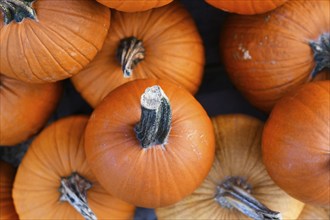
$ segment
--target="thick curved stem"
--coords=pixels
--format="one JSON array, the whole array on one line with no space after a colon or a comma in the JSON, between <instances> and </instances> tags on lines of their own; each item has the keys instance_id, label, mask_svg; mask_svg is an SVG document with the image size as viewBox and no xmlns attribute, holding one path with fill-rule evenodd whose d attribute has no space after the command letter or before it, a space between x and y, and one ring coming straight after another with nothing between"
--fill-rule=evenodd
<instances>
[{"instance_id":1,"label":"thick curved stem","mask_svg":"<svg viewBox=\"0 0 330 220\"><path fill-rule=\"evenodd\" d=\"M141 97L141 116L140 121L136 124L135 129L136 135L141 144L142 148L146 148L157 145L163 145L163 146L167 143L167 139L170 131L171 125L172 113L169 101L167 97L163 91L160 86L156 85L151 87L147 88Z\"/></svg>"},{"instance_id":2,"label":"thick curved stem","mask_svg":"<svg viewBox=\"0 0 330 220\"><path fill-rule=\"evenodd\" d=\"M326 69L330 69L330 33L323 33L323 35L322 33L317 41L310 41L309 44L311 47L313 51L314 55L314 59L316 63L316 64L311 74L312 79L318 73L322 70L328 68Z\"/></svg>"},{"instance_id":3,"label":"thick curved stem","mask_svg":"<svg viewBox=\"0 0 330 220\"><path fill-rule=\"evenodd\" d=\"M217 194L215 198L218 203L223 207L228 208L234 208L238 210L249 217L256 220L263 220L267 219L274 220L280 220L282 215L278 212L272 211L262 204L255 198L250 194L251 188L243 178L237 177L230 177L217 187Z\"/></svg>"},{"instance_id":4,"label":"thick curved stem","mask_svg":"<svg viewBox=\"0 0 330 220\"><path fill-rule=\"evenodd\" d=\"M21 22L25 18L30 18L36 20L36 13L32 6L34 0L0 0L0 9L3 13L4 19L5 24L9 24L10 22L14 20L17 22Z\"/></svg>"},{"instance_id":5,"label":"thick curved stem","mask_svg":"<svg viewBox=\"0 0 330 220\"><path fill-rule=\"evenodd\" d=\"M141 41L134 37L130 37L122 40L120 42L117 52L117 59L119 60L122 67L123 75L126 79L127 78L131 76L134 68L138 63L144 59L145 55L145 50Z\"/></svg>"},{"instance_id":6,"label":"thick curved stem","mask_svg":"<svg viewBox=\"0 0 330 220\"><path fill-rule=\"evenodd\" d=\"M61 185L59 189L60 193L61 193L60 200L62 202L66 201L70 203L86 220L97 220L97 217L89 207L87 203L86 191L93 186L92 185L88 180L87 180L78 174L78 173L75 172L71 175L67 177L63 177L61 180Z\"/></svg>"}]
</instances>

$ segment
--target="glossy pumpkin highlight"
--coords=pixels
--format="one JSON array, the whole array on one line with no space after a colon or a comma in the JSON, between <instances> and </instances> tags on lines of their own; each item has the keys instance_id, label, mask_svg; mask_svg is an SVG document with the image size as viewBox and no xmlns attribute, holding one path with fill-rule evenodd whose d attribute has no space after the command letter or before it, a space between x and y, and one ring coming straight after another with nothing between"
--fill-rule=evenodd
<instances>
[{"instance_id":1,"label":"glossy pumpkin highlight","mask_svg":"<svg viewBox=\"0 0 330 220\"><path fill-rule=\"evenodd\" d=\"M112 91L94 110L88 123L85 134L85 146L88 163L99 181L108 192L124 200L137 206L151 208L173 204L194 191L207 175L211 167L214 156L214 136L211 122L206 112L193 96L187 91L181 87L161 80L139 79L125 84ZM141 96L146 89L155 85L159 85L168 98L172 114L168 135L163 143L157 142L148 146L143 145L144 139L137 130L144 131L144 126L137 126L142 120L140 115L146 111L141 111ZM164 122L151 124L162 125L169 120L161 120ZM164 118L156 114L155 118ZM149 131L144 133L148 135Z\"/></svg>"}]
</instances>

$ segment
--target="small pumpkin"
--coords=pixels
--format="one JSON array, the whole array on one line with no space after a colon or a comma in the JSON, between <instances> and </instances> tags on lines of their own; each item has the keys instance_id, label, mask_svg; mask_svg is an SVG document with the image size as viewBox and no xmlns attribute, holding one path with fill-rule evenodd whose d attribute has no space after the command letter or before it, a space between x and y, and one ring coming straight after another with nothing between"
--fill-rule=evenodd
<instances>
[{"instance_id":1,"label":"small pumpkin","mask_svg":"<svg viewBox=\"0 0 330 220\"><path fill-rule=\"evenodd\" d=\"M37 84L26 83L6 76L0 73L0 145L12 146L20 143L35 135L46 123L57 106L61 96L62 86L60 82L53 83Z\"/></svg>"},{"instance_id":2,"label":"small pumpkin","mask_svg":"<svg viewBox=\"0 0 330 220\"><path fill-rule=\"evenodd\" d=\"M293 0L286 3L282 6L270 12L259 15L244 16L242 15L229 15L223 27L220 39L220 52L222 57L222 61L231 80L237 89L256 107L264 111L269 112L280 98L288 92L294 90L300 85L312 81L314 76L323 70L329 71L330 65L330 1L306 0L297 1Z\"/></svg>"},{"instance_id":3,"label":"small pumpkin","mask_svg":"<svg viewBox=\"0 0 330 220\"><path fill-rule=\"evenodd\" d=\"M284 190L292 196L308 204L329 207L330 205L330 191L329 178L330 172L329 168L330 154L330 137L329 139L330 129L329 125L330 117L330 80L307 83L282 98L275 106L267 120L263 134L262 140L263 160L272 179Z\"/></svg>"},{"instance_id":4,"label":"small pumpkin","mask_svg":"<svg viewBox=\"0 0 330 220\"><path fill-rule=\"evenodd\" d=\"M300 220L329 220L330 218L330 217L326 210L320 207L308 205L305 205L302 211L297 219Z\"/></svg>"},{"instance_id":5,"label":"small pumpkin","mask_svg":"<svg viewBox=\"0 0 330 220\"><path fill-rule=\"evenodd\" d=\"M273 182L267 173L262 161L261 150L261 138L263 127L263 122L251 116L240 114L232 114L228 115L219 115L212 118L216 139L216 148L215 159L210 172L203 182L193 193L177 203L173 205L156 209L156 214L158 219L256 219L296 219L301 211L304 204L288 195Z\"/></svg>"},{"instance_id":6,"label":"small pumpkin","mask_svg":"<svg viewBox=\"0 0 330 220\"><path fill-rule=\"evenodd\" d=\"M257 0L245 0L241 1L227 0L206 0L204 1L216 8L226 11L230 13L235 13L245 15L251 15L264 13L272 10L280 6L289 0L261 0L263 1Z\"/></svg>"},{"instance_id":7,"label":"small pumpkin","mask_svg":"<svg viewBox=\"0 0 330 220\"><path fill-rule=\"evenodd\" d=\"M149 78L164 79L183 86L192 93L197 92L202 79L204 64L205 60L204 55L204 49L202 41L193 19L186 9L178 2L176 1L165 6L143 12L131 13L126 13L117 11L113 11L111 19L111 26L103 47L101 51L87 67L78 74L73 77L72 81L75 87L82 96L91 106L95 107L108 93L124 83L137 79L144 78Z\"/></svg>"},{"instance_id":8,"label":"small pumpkin","mask_svg":"<svg viewBox=\"0 0 330 220\"><path fill-rule=\"evenodd\" d=\"M96 0L100 3L110 8L112 8L121 11L128 12L132 12L145 11L154 8L160 7L165 5L168 4L174 0L143 0L135 1L115 0Z\"/></svg>"},{"instance_id":9,"label":"small pumpkin","mask_svg":"<svg viewBox=\"0 0 330 220\"><path fill-rule=\"evenodd\" d=\"M61 119L53 123L43 130L33 141L31 145L28 149L18 169L14 183L13 196L15 206L20 219L128 219L133 219L135 207L120 200L107 193L100 185L91 171L87 162L83 145L83 133L88 120L88 116L78 115L72 115Z\"/></svg>"},{"instance_id":10,"label":"small pumpkin","mask_svg":"<svg viewBox=\"0 0 330 220\"><path fill-rule=\"evenodd\" d=\"M85 147L88 163L100 183L107 191L121 199L140 207L153 208L169 205L178 201L195 190L207 175L211 167L214 156L214 136L211 121L204 109L190 93L181 87L163 80L147 79L139 79L125 84L112 91L94 110L87 125L85 135Z\"/></svg>"},{"instance_id":11,"label":"small pumpkin","mask_svg":"<svg viewBox=\"0 0 330 220\"><path fill-rule=\"evenodd\" d=\"M15 176L16 172L16 169L10 164L1 160L0 161L0 219L3 220L14 220L18 219L18 216L15 209L12 197L12 189Z\"/></svg>"},{"instance_id":12,"label":"small pumpkin","mask_svg":"<svg viewBox=\"0 0 330 220\"><path fill-rule=\"evenodd\" d=\"M110 13L109 9L93 0L1 0L0 3L0 8L4 16L0 18L0 51L1 55L0 64L0 72L6 75L23 81L36 83L53 82L68 78L77 73L87 65L101 48L103 44L110 25Z\"/></svg>"}]
</instances>

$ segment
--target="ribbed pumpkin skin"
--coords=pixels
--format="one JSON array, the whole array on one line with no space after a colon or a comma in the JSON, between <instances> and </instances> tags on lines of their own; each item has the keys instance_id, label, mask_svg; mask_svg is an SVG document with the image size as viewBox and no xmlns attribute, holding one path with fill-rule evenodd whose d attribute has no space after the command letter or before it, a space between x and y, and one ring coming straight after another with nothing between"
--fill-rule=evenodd
<instances>
[{"instance_id":1,"label":"ribbed pumpkin skin","mask_svg":"<svg viewBox=\"0 0 330 220\"><path fill-rule=\"evenodd\" d=\"M224 25L221 36L220 45L222 60L229 76L233 83L253 105L262 110L269 112L277 101L285 94L289 91L296 89L298 86L311 80L311 73L316 64L313 57L313 52L308 42L318 40L321 34L330 32L330 1L306 0L293 0L287 2L282 6L268 13L260 15L247 16L237 15L230 15Z\"/></svg>"},{"instance_id":2,"label":"ribbed pumpkin skin","mask_svg":"<svg viewBox=\"0 0 330 220\"><path fill-rule=\"evenodd\" d=\"M83 134L88 118L87 116L70 116L55 122L41 132L32 143L22 161L18 169L14 184L13 195L15 206L19 215L20 219L84 219L68 202L59 202L60 194L58 190L60 185L61 177L66 177L75 171L85 178L92 182L93 186L87 192L87 200L90 207L95 213L98 219L132 219L134 214L134 207L112 196L104 191L95 178L90 169L86 161L83 145Z\"/></svg>"},{"instance_id":3,"label":"ribbed pumpkin skin","mask_svg":"<svg viewBox=\"0 0 330 220\"><path fill-rule=\"evenodd\" d=\"M165 5L168 4L174 0L140 0L136 1L118 0L96 0L100 3L110 8L112 8L120 11L129 12L135 12L148 10L154 8L160 7Z\"/></svg>"},{"instance_id":4,"label":"ribbed pumpkin skin","mask_svg":"<svg viewBox=\"0 0 330 220\"><path fill-rule=\"evenodd\" d=\"M63 79L68 78L77 73L90 62L101 48L103 44L110 25L110 13L109 9L93 0L36 0L33 5L37 15L37 21L30 19L25 19L20 23L12 22L8 25L3 25L3 18L0 19L0 52L1 56L0 63L0 72L6 75L23 81L37 83L58 81Z\"/></svg>"},{"instance_id":5,"label":"ribbed pumpkin skin","mask_svg":"<svg viewBox=\"0 0 330 220\"><path fill-rule=\"evenodd\" d=\"M54 111L61 97L62 86L60 82L40 84L32 84L23 82L0 74L0 145L6 145L10 146L18 144L26 140L35 134L44 126L51 115Z\"/></svg>"},{"instance_id":6,"label":"ribbed pumpkin skin","mask_svg":"<svg viewBox=\"0 0 330 220\"><path fill-rule=\"evenodd\" d=\"M174 2L163 7L136 13L126 13L113 11L111 25L107 38L101 51L89 65L72 79L74 85L88 103L94 107L111 91L117 87L125 83L136 79L147 78L165 79L183 86L192 93L197 92L202 79L203 70L205 61L203 44L195 24L191 16L184 7L177 2ZM134 35L137 39L142 40L145 51L145 59L138 63L134 69L131 77L125 79L120 64L116 57L116 53L120 40Z\"/></svg>"},{"instance_id":7,"label":"ribbed pumpkin skin","mask_svg":"<svg viewBox=\"0 0 330 220\"><path fill-rule=\"evenodd\" d=\"M119 87L110 93L94 110L86 128L85 137L85 145L87 160L100 183L112 194L137 206L151 208L173 204L194 191L207 175L211 167L214 156L214 136L211 122L206 112L191 94L182 88L160 80L145 79L133 81ZM142 148L135 134L134 129L135 124L139 122L141 113L140 98L146 88L155 85L159 85L168 97L172 108L172 124L165 149L158 145L147 148Z\"/></svg>"},{"instance_id":8,"label":"ribbed pumpkin skin","mask_svg":"<svg viewBox=\"0 0 330 220\"><path fill-rule=\"evenodd\" d=\"M15 209L12 197L12 188L16 172L16 170L13 166L6 162L2 161L0 161L0 219L3 220L14 220L18 219L18 216Z\"/></svg>"},{"instance_id":9,"label":"ribbed pumpkin skin","mask_svg":"<svg viewBox=\"0 0 330 220\"><path fill-rule=\"evenodd\" d=\"M329 220L330 218L330 217L326 210L320 207L308 205L305 205L302 211L297 219L300 220Z\"/></svg>"},{"instance_id":10,"label":"ribbed pumpkin skin","mask_svg":"<svg viewBox=\"0 0 330 220\"><path fill-rule=\"evenodd\" d=\"M217 219L221 220L234 219L251 219L234 209L229 209L221 206L216 202L215 197L217 193L217 186L229 177L236 176L244 178L252 186L251 194L262 203L272 210L281 212L283 219L296 219L303 207L303 203L290 197L273 182L267 173L262 161L261 152L261 136L263 127L263 123L257 119L246 115L235 114L231 115L221 115L211 118L215 132L216 140L216 148L215 159L210 172L198 189L191 194L172 206L156 209L156 214L158 219Z\"/></svg>"},{"instance_id":11,"label":"ribbed pumpkin skin","mask_svg":"<svg viewBox=\"0 0 330 220\"><path fill-rule=\"evenodd\" d=\"M294 197L306 203L319 206L330 206L329 166L330 156L330 140L329 136L330 132L330 128L329 124L330 118L330 80L309 83L302 86L294 92L292 92L281 99L275 106L267 120L263 134L262 146L263 150L263 160L269 173L272 178L281 188Z\"/></svg>"},{"instance_id":12,"label":"ribbed pumpkin skin","mask_svg":"<svg viewBox=\"0 0 330 220\"><path fill-rule=\"evenodd\" d=\"M238 1L232 0L205 0L207 3L217 8L231 13L235 13L245 15L251 15L264 13L272 10L280 6L289 0L242 0Z\"/></svg>"}]
</instances>

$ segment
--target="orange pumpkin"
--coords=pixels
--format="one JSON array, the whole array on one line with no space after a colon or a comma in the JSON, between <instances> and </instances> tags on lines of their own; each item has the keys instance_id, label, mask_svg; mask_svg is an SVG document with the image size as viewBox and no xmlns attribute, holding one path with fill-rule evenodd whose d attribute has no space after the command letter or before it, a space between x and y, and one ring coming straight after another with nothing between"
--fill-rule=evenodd
<instances>
[{"instance_id":1,"label":"orange pumpkin","mask_svg":"<svg viewBox=\"0 0 330 220\"><path fill-rule=\"evenodd\" d=\"M148 79L140 79L125 84L112 91L94 110L87 125L85 135L85 146L88 163L100 183L109 193L137 206L151 208L169 205L178 201L191 193L199 186L210 170L214 156L214 136L211 121L204 109L188 91L174 84L160 80Z\"/></svg>"},{"instance_id":2,"label":"orange pumpkin","mask_svg":"<svg viewBox=\"0 0 330 220\"><path fill-rule=\"evenodd\" d=\"M262 161L261 148L261 138L263 127L263 123L259 120L250 116L239 114L232 114L228 115L219 115L212 118L213 127L215 131L216 145L215 159L210 172L201 185L192 193L174 205L156 209L157 219L177 219L181 220L196 219L204 220L209 219L227 220L259 219L296 219L303 208L304 204L288 195L272 181L268 174Z\"/></svg>"},{"instance_id":3,"label":"orange pumpkin","mask_svg":"<svg viewBox=\"0 0 330 220\"><path fill-rule=\"evenodd\" d=\"M0 51L1 55L0 64L0 72L6 75L23 81L36 83L57 81L63 79L68 78L77 73L90 62L101 48L103 44L110 25L110 12L108 8L98 3L94 0L37 0L33 1L29 0L1 0L0 4L4 17L0 19Z\"/></svg>"},{"instance_id":4,"label":"orange pumpkin","mask_svg":"<svg viewBox=\"0 0 330 220\"><path fill-rule=\"evenodd\" d=\"M242 0L238 1L232 0L205 0L205 2L219 9L232 13L247 15L259 14L267 12L272 10L280 6L289 0L261 0L263 1L257 0Z\"/></svg>"},{"instance_id":5,"label":"orange pumpkin","mask_svg":"<svg viewBox=\"0 0 330 220\"><path fill-rule=\"evenodd\" d=\"M3 220L14 220L18 219L18 216L15 209L12 197L12 188L16 172L16 169L10 164L6 162L2 161L0 161L0 219Z\"/></svg>"},{"instance_id":6,"label":"orange pumpkin","mask_svg":"<svg viewBox=\"0 0 330 220\"><path fill-rule=\"evenodd\" d=\"M282 6L270 12L259 15L244 16L242 15L230 15L224 25L220 41L220 45L223 63L228 74L233 83L237 88L253 105L262 110L269 112L280 98L288 92L295 89L300 85L310 81L316 74L324 69L330 69L330 10L330 1L308 0L293 0L286 3Z\"/></svg>"},{"instance_id":7,"label":"orange pumpkin","mask_svg":"<svg viewBox=\"0 0 330 220\"><path fill-rule=\"evenodd\" d=\"M61 119L53 123L42 131L33 141L31 145L28 149L18 169L14 183L13 196L15 206L20 219L96 219L96 217L100 219L133 219L135 207L126 203L108 194L98 182L91 171L86 160L84 149L83 133L88 120L88 116L70 116Z\"/></svg>"},{"instance_id":8,"label":"orange pumpkin","mask_svg":"<svg viewBox=\"0 0 330 220\"><path fill-rule=\"evenodd\" d=\"M154 8L160 7L165 5L168 4L174 0L140 0L136 1L116 0L96 0L100 3L110 8L112 8L120 11L129 12L135 12L148 10Z\"/></svg>"},{"instance_id":9,"label":"orange pumpkin","mask_svg":"<svg viewBox=\"0 0 330 220\"><path fill-rule=\"evenodd\" d=\"M330 118L330 80L307 83L295 91L290 93L285 96L276 104L269 117L266 123L262 138L263 160L270 175L277 184L290 195L308 204L319 206L330 206L330 187L329 180L330 172L329 168L330 154L330 136L330 128L329 124Z\"/></svg>"},{"instance_id":10,"label":"orange pumpkin","mask_svg":"<svg viewBox=\"0 0 330 220\"><path fill-rule=\"evenodd\" d=\"M191 16L185 8L178 2L174 2L165 6L143 12L131 13L126 13L115 11L112 14L111 27L104 45L101 51L89 65L72 79L73 84L87 102L94 107L111 91L117 87L125 83L136 79L147 78L165 79L177 84L181 85L194 94L198 89L202 79L204 63L204 47L199 33Z\"/></svg>"},{"instance_id":11,"label":"orange pumpkin","mask_svg":"<svg viewBox=\"0 0 330 220\"><path fill-rule=\"evenodd\" d=\"M44 126L57 106L58 103L61 96L62 86L60 82L43 84L32 84L23 82L0 74L0 145L6 145L11 146L22 142L34 135Z\"/></svg>"}]
</instances>

